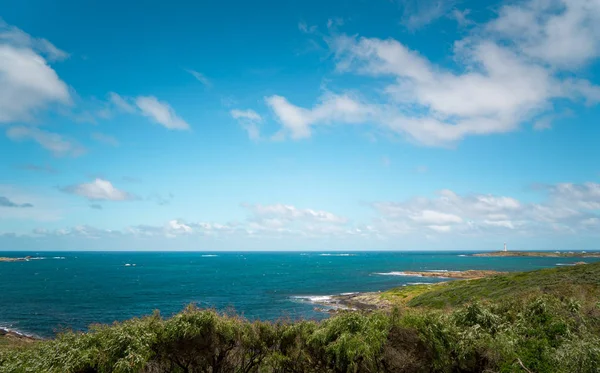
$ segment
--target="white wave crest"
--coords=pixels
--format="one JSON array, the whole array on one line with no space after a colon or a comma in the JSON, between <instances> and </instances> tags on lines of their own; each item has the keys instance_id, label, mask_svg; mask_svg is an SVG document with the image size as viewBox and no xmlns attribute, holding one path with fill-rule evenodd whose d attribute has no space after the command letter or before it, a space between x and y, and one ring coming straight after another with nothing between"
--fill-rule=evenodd
<instances>
[{"instance_id":1,"label":"white wave crest","mask_svg":"<svg viewBox=\"0 0 600 373\"><path fill-rule=\"evenodd\" d=\"M218 257L218 255L212 254L203 254L205 255L201 255L201 257Z\"/></svg>"},{"instance_id":2,"label":"white wave crest","mask_svg":"<svg viewBox=\"0 0 600 373\"><path fill-rule=\"evenodd\" d=\"M416 274L408 274L404 272L396 271L391 271L393 272L378 273L374 273L375 275L390 276L403 276L418 277L422 277L422 275Z\"/></svg>"},{"instance_id":3,"label":"white wave crest","mask_svg":"<svg viewBox=\"0 0 600 373\"><path fill-rule=\"evenodd\" d=\"M304 301L312 303L328 303L332 301L332 296L328 295L305 295L301 296L292 296L289 298L300 301Z\"/></svg>"},{"instance_id":4,"label":"white wave crest","mask_svg":"<svg viewBox=\"0 0 600 373\"><path fill-rule=\"evenodd\" d=\"M338 256L343 257L352 256L356 256L356 254L341 253L339 254L327 253L318 254L321 256Z\"/></svg>"}]
</instances>

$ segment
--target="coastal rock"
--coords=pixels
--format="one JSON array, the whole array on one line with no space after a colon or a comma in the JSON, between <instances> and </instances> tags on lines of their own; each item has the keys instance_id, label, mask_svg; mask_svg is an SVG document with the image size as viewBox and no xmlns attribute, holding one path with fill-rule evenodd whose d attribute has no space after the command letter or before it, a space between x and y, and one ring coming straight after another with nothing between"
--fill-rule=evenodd
<instances>
[{"instance_id":1,"label":"coastal rock","mask_svg":"<svg viewBox=\"0 0 600 373\"><path fill-rule=\"evenodd\" d=\"M402 271L403 275L408 276L430 277L437 278L469 279L473 279L486 277L496 275L505 274L506 272L495 271L491 270L468 270L464 271Z\"/></svg>"},{"instance_id":2,"label":"coastal rock","mask_svg":"<svg viewBox=\"0 0 600 373\"><path fill-rule=\"evenodd\" d=\"M0 262L13 262L30 261L28 260L32 257L28 256L26 257L21 258L5 257L0 257Z\"/></svg>"}]
</instances>

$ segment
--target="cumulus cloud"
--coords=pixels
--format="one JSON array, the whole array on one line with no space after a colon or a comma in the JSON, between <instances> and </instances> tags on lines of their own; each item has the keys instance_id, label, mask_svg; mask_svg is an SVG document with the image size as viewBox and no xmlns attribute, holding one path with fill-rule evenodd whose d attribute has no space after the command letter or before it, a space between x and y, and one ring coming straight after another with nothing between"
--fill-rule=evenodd
<instances>
[{"instance_id":1,"label":"cumulus cloud","mask_svg":"<svg viewBox=\"0 0 600 373\"><path fill-rule=\"evenodd\" d=\"M46 108L52 104L70 105L71 97L67 85L62 81L54 70L49 66L44 57L34 50L32 45L14 37L15 31L10 32L4 31L0 20L0 87L0 123L8 123L18 121L29 121L33 120L35 113ZM53 54L46 51L49 56L58 56L57 52ZM52 45L48 43L48 48Z\"/></svg>"},{"instance_id":2,"label":"cumulus cloud","mask_svg":"<svg viewBox=\"0 0 600 373\"><path fill-rule=\"evenodd\" d=\"M241 125L247 132L250 139L255 140L260 139L260 130L259 126L263 119L260 115L253 110L243 110L235 109L230 111L231 116L238 121Z\"/></svg>"},{"instance_id":3,"label":"cumulus cloud","mask_svg":"<svg viewBox=\"0 0 600 373\"><path fill-rule=\"evenodd\" d=\"M176 114L169 104L163 101L159 101L155 96L138 96L135 101L136 105L140 109L142 114L168 129L181 130L187 130L190 128L189 124L179 117Z\"/></svg>"},{"instance_id":4,"label":"cumulus cloud","mask_svg":"<svg viewBox=\"0 0 600 373\"><path fill-rule=\"evenodd\" d=\"M44 232L45 235L87 237L160 237L172 239L179 237L212 237L222 239L233 239L258 238L267 240L292 238L303 239L332 239L353 241L357 239L395 242L401 237L421 242L422 238L469 239L475 237L479 240L491 237L495 240L502 240L524 236L562 237L566 234L581 234L596 235L600 233L599 196L600 184L592 183L579 184L563 183L537 189L546 195L542 202L524 202L512 197L487 194L461 194L448 190L440 190L434 197L416 197L401 201L383 201L370 204L376 214L371 221L357 222L331 212L282 204L243 204L242 206L248 213L246 220L222 223L171 219L160 225L134 225L118 230L103 230L85 226ZM124 200L128 194L117 190L110 184L98 187L97 182L71 187L70 192L81 195L92 200Z\"/></svg>"},{"instance_id":5,"label":"cumulus cloud","mask_svg":"<svg viewBox=\"0 0 600 373\"><path fill-rule=\"evenodd\" d=\"M193 76L193 77L204 85L208 88L212 87L212 84L210 80L203 74L194 70L188 69L186 69L186 73L187 72Z\"/></svg>"},{"instance_id":6,"label":"cumulus cloud","mask_svg":"<svg viewBox=\"0 0 600 373\"><path fill-rule=\"evenodd\" d=\"M15 126L9 128L6 133L7 137L14 141L34 141L44 148L52 152L56 156L71 156L75 157L84 153L85 149L81 145L74 141L65 139L64 137L56 133L45 131L35 127Z\"/></svg>"},{"instance_id":7,"label":"cumulus cloud","mask_svg":"<svg viewBox=\"0 0 600 373\"><path fill-rule=\"evenodd\" d=\"M597 213L600 208L600 184L590 183L580 184L562 183L543 187L548 193L547 199L540 203L525 203L511 197L480 194L461 195L449 190L441 190L435 198L420 197L401 202L379 202L372 205L382 216L379 225L384 221L401 224L404 232L417 231L423 228L431 229L437 232L453 232L463 234L490 233L511 231L528 234L539 234L558 230L575 232L595 222L598 217Z\"/></svg>"},{"instance_id":8,"label":"cumulus cloud","mask_svg":"<svg viewBox=\"0 0 600 373\"><path fill-rule=\"evenodd\" d=\"M134 195L114 187L111 182L97 177L95 180L89 183L84 183L76 185L73 185L61 188L61 190L67 193L78 195L94 201L106 200L107 201L124 201L137 199Z\"/></svg>"},{"instance_id":9,"label":"cumulus cloud","mask_svg":"<svg viewBox=\"0 0 600 373\"><path fill-rule=\"evenodd\" d=\"M0 207L21 208L29 208L34 206L30 203L16 203L12 201L6 197L2 196L0 196Z\"/></svg>"},{"instance_id":10,"label":"cumulus cloud","mask_svg":"<svg viewBox=\"0 0 600 373\"><path fill-rule=\"evenodd\" d=\"M449 69L435 63L398 40L351 36L335 33L325 38L333 54L337 72L364 76L373 80L370 92L361 85L361 97L344 93L326 92L313 107L298 106L285 97L275 95L266 98L266 102L282 126L282 131L294 140L310 137L315 126L329 124L374 124L390 132L399 134L422 144L432 146L446 146L454 144L466 137L505 133L517 130L525 123L538 123L537 128L548 127L546 118L553 116L555 102L594 105L600 101L600 87L578 76L580 67L598 59L600 51L600 5L588 0L531 0L518 5L506 5L500 8L498 16L487 23L474 28L467 36L454 42L453 57L459 68ZM434 1L432 9L442 9L441 2Z\"/></svg>"}]
</instances>

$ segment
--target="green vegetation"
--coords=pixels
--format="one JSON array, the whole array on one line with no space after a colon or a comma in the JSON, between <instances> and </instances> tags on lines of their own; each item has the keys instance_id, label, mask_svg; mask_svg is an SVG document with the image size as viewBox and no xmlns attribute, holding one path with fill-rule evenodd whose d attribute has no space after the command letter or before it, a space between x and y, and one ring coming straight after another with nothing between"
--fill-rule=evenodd
<instances>
[{"instance_id":1,"label":"green vegetation","mask_svg":"<svg viewBox=\"0 0 600 373\"><path fill-rule=\"evenodd\" d=\"M598 292L599 264L472 280L467 280L439 286L421 286L386 292L382 296L405 300L406 306L373 312L342 312L322 322L251 322L236 316L190 306L174 317L164 318L158 314L114 324L92 326L87 333L70 332L59 335L56 339L0 350L0 372L59 372L64 373L123 372L283 373L318 372L535 372L582 373L597 372L600 365L600 306Z\"/></svg>"},{"instance_id":2,"label":"green vegetation","mask_svg":"<svg viewBox=\"0 0 600 373\"><path fill-rule=\"evenodd\" d=\"M434 285L422 285L392 289L381 294L388 301L405 304L411 307L428 307L437 308L454 307L478 300L484 300L498 302L517 297L521 298L539 294L549 294L560 298L573 297L582 302L593 303L600 300L600 262L598 263L568 267L546 269L529 272L523 272L493 276L479 279L448 282Z\"/></svg>"}]
</instances>

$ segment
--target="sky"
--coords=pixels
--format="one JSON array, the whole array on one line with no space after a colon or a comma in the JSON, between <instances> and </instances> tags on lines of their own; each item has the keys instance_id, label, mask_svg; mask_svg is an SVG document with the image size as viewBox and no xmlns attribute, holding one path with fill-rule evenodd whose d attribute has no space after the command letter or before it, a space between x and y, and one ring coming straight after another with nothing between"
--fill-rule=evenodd
<instances>
[{"instance_id":1,"label":"sky","mask_svg":"<svg viewBox=\"0 0 600 373\"><path fill-rule=\"evenodd\" d=\"M600 0L459 1L453 0L256 1L150 1L0 0L0 250L199 250L495 250L507 242L509 249L600 250Z\"/></svg>"}]
</instances>

